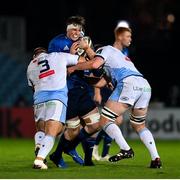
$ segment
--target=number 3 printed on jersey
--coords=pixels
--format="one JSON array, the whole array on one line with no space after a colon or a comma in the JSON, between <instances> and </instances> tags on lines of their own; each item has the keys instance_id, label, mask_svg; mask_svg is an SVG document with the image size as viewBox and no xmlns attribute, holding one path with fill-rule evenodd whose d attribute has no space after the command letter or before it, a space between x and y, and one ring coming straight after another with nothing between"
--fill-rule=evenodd
<instances>
[{"instance_id":1,"label":"number 3 printed on jersey","mask_svg":"<svg viewBox=\"0 0 180 180\"><path fill-rule=\"evenodd\" d=\"M40 72L39 79L41 79L49 76L56 73L55 72L54 70L50 70L50 67L48 63L48 60L44 59L46 60L39 61L38 64L40 67Z\"/></svg>"}]
</instances>

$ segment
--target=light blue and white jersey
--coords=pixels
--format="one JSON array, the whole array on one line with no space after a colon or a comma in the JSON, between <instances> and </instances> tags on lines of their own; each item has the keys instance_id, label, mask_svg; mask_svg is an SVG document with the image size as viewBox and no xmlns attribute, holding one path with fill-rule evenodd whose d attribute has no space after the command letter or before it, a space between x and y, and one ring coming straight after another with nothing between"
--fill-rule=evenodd
<instances>
[{"instance_id":1,"label":"light blue and white jersey","mask_svg":"<svg viewBox=\"0 0 180 180\"><path fill-rule=\"evenodd\" d=\"M29 65L27 71L27 77L29 86L32 86L34 90L34 104L37 104L52 100L58 100L62 102L66 105L67 105L67 91L68 93L66 77L67 75L67 71L66 67L69 65L73 65L77 64L79 56L78 55L74 55L67 53L60 52L58 53L54 52L49 54L45 53L42 53L32 60Z\"/></svg>"},{"instance_id":2,"label":"light blue and white jersey","mask_svg":"<svg viewBox=\"0 0 180 180\"><path fill-rule=\"evenodd\" d=\"M130 59L126 56L119 50L115 48L112 46L108 45L103 47L97 51L96 56L99 56L103 58L105 63L104 64L105 67L109 72L113 80L117 81L117 83L122 81L125 78L129 76L143 76L136 68Z\"/></svg>"}]
</instances>

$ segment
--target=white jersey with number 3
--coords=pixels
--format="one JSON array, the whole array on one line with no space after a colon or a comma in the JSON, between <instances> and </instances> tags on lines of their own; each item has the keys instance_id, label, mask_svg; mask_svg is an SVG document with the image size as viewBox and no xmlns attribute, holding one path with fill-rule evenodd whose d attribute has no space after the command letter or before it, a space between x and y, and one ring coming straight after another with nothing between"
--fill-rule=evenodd
<instances>
[{"instance_id":1,"label":"white jersey with number 3","mask_svg":"<svg viewBox=\"0 0 180 180\"><path fill-rule=\"evenodd\" d=\"M32 60L29 65L27 71L27 77L29 86L32 86L35 92L34 93L34 104L36 104L44 102L51 100L58 100L62 101L66 106L67 102L67 88L66 81L67 71L66 67L69 65L73 65L77 64L79 55L78 57L77 55L72 55L68 53L63 53L61 52L59 53L54 52L49 54L45 53L42 53Z\"/></svg>"}]
</instances>

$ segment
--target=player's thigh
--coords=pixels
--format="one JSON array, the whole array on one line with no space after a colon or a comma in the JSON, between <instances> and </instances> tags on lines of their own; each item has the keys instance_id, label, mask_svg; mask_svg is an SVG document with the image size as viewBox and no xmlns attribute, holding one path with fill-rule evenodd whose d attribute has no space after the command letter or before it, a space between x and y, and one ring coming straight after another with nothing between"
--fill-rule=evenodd
<instances>
[{"instance_id":1,"label":"player's thigh","mask_svg":"<svg viewBox=\"0 0 180 180\"><path fill-rule=\"evenodd\" d=\"M130 108L130 105L125 103L118 102L110 100L109 100L105 103L105 107L106 107L116 114L117 114L118 117L122 115L124 112Z\"/></svg>"},{"instance_id":2,"label":"player's thigh","mask_svg":"<svg viewBox=\"0 0 180 180\"><path fill-rule=\"evenodd\" d=\"M36 124L37 126L38 124L38 122L46 120L45 119L45 103L41 103L34 105L34 117Z\"/></svg>"},{"instance_id":3,"label":"player's thigh","mask_svg":"<svg viewBox=\"0 0 180 180\"><path fill-rule=\"evenodd\" d=\"M135 77L128 77L124 79L123 80L122 82L118 82L117 86L116 86L108 100L115 102L125 104L129 104L127 105L133 106L136 98L136 95L133 86L134 88L135 81L132 80L134 80L133 78Z\"/></svg>"},{"instance_id":4,"label":"player's thigh","mask_svg":"<svg viewBox=\"0 0 180 180\"><path fill-rule=\"evenodd\" d=\"M97 107L95 108L85 115L81 117L85 123L86 127L85 127L89 133L93 133L98 131L100 128L99 122L100 118L100 114L98 109Z\"/></svg>"},{"instance_id":5,"label":"player's thigh","mask_svg":"<svg viewBox=\"0 0 180 180\"><path fill-rule=\"evenodd\" d=\"M101 116L100 119L100 126L103 127L105 125L109 122L110 122L110 121L115 123L115 122L119 116L121 116L125 111L129 109L129 105L127 104L114 101L108 100L102 110Z\"/></svg>"},{"instance_id":6,"label":"player's thigh","mask_svg":"<svg viewBox=\"0 0 180 180\"><path fill-rule=\"evenodd\" d=\"M135 116L143 116L147 114L148 108L147 107L145 108L132 108L130 112L132 113L130 114L133 114Z\"/></svg>"},{"instance_id":7,"label":"player's thigh","mask_svg":"<svg viewBox=\"0 0 180 180\"><path fill-rule=\"evenodd\" d=\"M66 109L67 109L66 107L61 101L57 100L52 100L45 103L45 121L47 121L51 119L52 120L60 122L64 124L65 124L66 116Z\"/></svg>"},{"instance_id":8,"label":"player's thigh","mask_svg":"<svg viewBox=\"0 0 180 180\"><path fill-rule=\"evenodd\" d=\"M68 100L67 111L66 118L67 120L75 118L78 116L79 99L81 95L81 90L80 90L77 88L72 88L74 89L70 89L68 93Z\"/></svg>"},{"instance_id":9,"label":"player's thigh","mask_svg":"<svg viewBox=\"0 0 180 180\"><path fill-rule=\"evenodd\" d=\"M151 88L149 84L146 79L142 78L140 78L139 81L141 89L142 89L141 94L137 101L135 103L133 107L135 109L146 109L148 106L150 101L151 95ZM141 111L140 112L141 114Z\"/></svg>"},{"instance_id":10,"label":"player's thigh","mask_svg":"<svg viewBox=\"0 0 180 180\"><path fill-rule=\"evenodd\" d=\"M96 106L91 97L87 88L83 87L77 87L79 88L74 88L69 90L68 97L68 102L67 115L66 119L70 119L74 118L78 116L83 116L85 115L95 108Z\"/></svg>"},{"instance_id":11,"label":"player's thigh","mask_svg":"<svg viewBox=\"0 0 180 180\"><path fill-rule=\"evenodd\" d=\"M88 89L83 89L81 95L79 99L79 104L78 108L79 106L78 113L79 111L79 116L82 117L86 115L91 114L94 112L92 111L96 111L96 105L89 93Z\"/></svg>"},{"instance_id":12,"label":"player's thigh","mask_svg":"<svg viewBox=\"0 0 180 180\"><path fill-rule=\"evenodd\" d=\"M92 98L89 93L89 90L87 89L83 89L81 93L81 95L79 99L79 108L78 110L79 114L78 114L81 119L83 120L84 124L88 130L89 133L92 133L98 130L99 128L99 122L100 116L98 108L97 108L95 103L92 99Z\"/></svg>"}]
</instances>

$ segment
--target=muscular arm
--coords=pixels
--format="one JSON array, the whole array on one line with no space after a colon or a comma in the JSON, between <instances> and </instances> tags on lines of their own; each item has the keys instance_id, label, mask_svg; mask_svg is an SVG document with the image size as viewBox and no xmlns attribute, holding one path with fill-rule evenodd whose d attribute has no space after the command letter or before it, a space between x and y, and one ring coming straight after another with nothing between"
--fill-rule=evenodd
<instances>
[{"instance_id":1,"label":"muscular arm","mask_svg":"<svg viewBox=\"0 0 180 180\"><path fill-rule=\"evenodd\" d=\"M89 59L93 59L96 53L94 51L91 46L91 41L89 37L85 37L85 38L86 39L82 38L81 39L79 42L79 48L84 49L84 50L87 55ZM89 42L88 40L89 38Z\"/></svg>"},{"instance_id":2,"label":"muscular arm","mask_svg":"<svg viewBox=\"0 0 180 180\"><path fill-rule=\"evenodd\" d=\"M102 99L101 92L100 88L94 87L94 98L93 99L96 103L101 104Z\"/></svg>"},{"instance_id":3,"label":"muscular arm","mask_svg":"<svg viewBox=\"0 0 180 180\"><path fill-rule=\"evenodd\" d=\"M106 86L107 85L107 81L102 77L97 83L93 85L95 87L99 89ZM97 91L98 91L98 90L97 89Z\"/></svg>"},{"instance_id":4,"label":"muscular arm","mask_svg":"<svg viewBox=\"0 0 180 180\"><path fill-rule=\"evenodd\" d=\"M86 58L81 56L79 56L78 62L79 63L77 64L82 63L86 62Z\"/></svg>"},{"instance_id":5,"label":"muscular arm","mask_svg":"<svg viewBox=\"0 0 180 180\"><path fill-rule=\"evenodd\" d=\"M88 46L87 50L86 48L85 51L86 53L90 59L93 59L96 53L92 50L94 49L92 49Z\"/></svg>"},{"instance_id":6,"label":"muscular arm","mask_svg":"<svg viewBox=\"0 0 180 180\"><path fill-rule=\"evenodd\" d=\"M79 63L76 65L69 68L68 69L68 73L70 74L74 72L76 70L83 70L94 69L98 69L103 63L104 65L104 60L100 57L95 57L95 58L86 62L80 63ZM81 57L80 58L81 60Z\"/></svg>"}]
</instances>

